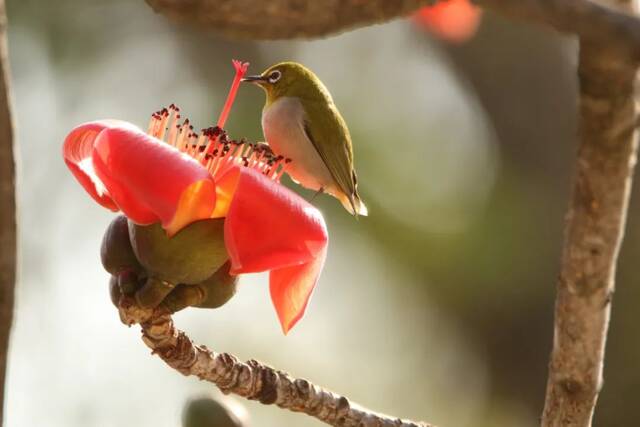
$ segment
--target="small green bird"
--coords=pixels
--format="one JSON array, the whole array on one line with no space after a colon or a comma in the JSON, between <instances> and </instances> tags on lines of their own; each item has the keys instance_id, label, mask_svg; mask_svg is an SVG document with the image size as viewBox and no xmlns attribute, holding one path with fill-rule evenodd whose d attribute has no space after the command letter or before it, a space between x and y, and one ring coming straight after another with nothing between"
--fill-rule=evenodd
<instances>
[{"instance_id":1,"label":"small green bird","mask_svg":"<svg viewBox=\"0 0 640 427\"><path fill-rule=\"evenodd\" d=\"M283 62L272 66L258 76L247 76L242 81L257 84L266 91L266 101L262 115L262 127L267 142L275 152L291 159L291 163L287 167L287 172L292 179L306 188L330 194L339 200L348 211L354 215L367 215L367 208L358 195L357 186L357 177L354 168L352 143L347 125L335 105L329 92L316 75L299 63L291 62Z\"/></svg>"}]
</instances>

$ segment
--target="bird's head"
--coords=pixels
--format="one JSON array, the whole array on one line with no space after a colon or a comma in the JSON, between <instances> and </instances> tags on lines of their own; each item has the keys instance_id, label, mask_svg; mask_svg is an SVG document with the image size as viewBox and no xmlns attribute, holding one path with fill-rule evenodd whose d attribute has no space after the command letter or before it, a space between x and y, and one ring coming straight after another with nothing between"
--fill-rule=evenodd
<instances>
[{"instance_id":1,"label":"bird's head","mask_svg":"<svg viewBox=\"0 0 640 427\"><path fill-rule=\"evenodd\" d=\"M306 98L313 97L321 93L325 94L326 90L318 78L308 69L299 63L293 62L281 62L270 67L259 75L247 76L241 80L244 82L249 82L257 85L265 90L267 97L267 103L271 103L282 97L293 97Z\"/></svg>"}]
</instances>

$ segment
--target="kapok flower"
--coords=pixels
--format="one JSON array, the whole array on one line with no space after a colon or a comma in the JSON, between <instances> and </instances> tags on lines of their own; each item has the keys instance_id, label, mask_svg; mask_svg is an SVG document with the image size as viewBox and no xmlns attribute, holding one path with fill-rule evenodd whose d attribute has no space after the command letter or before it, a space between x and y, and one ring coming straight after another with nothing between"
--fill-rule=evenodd
<instances>
[{"instance_id":1,"label":"kapok flower","mask_svg":"<svg viewBox=\"0 0 640 427\"><path fill-rule=\"evenodd\" d=\"M85 190L101 205L113 211L122 211L132 223L146 225L160 222L168 235L172 236L191 223L207 218L224 218L224 244L231 261L231 274L236 274L270 271L270 291L272 300L284 332L288 332L303 315L325 261L328 239L326 227L321 213L305 200L279 183L289 160L273 154L267 145L230 140L222 129L230 109L241 78L246 72L249 63L234 62L236 76L217 126L196 134L187 119L180 123L180 110L174 105L153 114L146 133L131 123L117 120L101 120L82 124L71 131L65 139L63 153L66 164Z\"/></svg>"},{"instance_id":2,"label":"kapok flower","mask_svg":"<svg viewBox=\"0 0 640 427\"><path fill-rule=\"evenodd\" d=\"M414 20L417 24L438 37L447 41L457 43L461 43L472 37L476 32L481 19L481 9L469 0L440 0L435 4L430 6L426 6L417 11L413 16Z\"/></svg>"}]
</instances>

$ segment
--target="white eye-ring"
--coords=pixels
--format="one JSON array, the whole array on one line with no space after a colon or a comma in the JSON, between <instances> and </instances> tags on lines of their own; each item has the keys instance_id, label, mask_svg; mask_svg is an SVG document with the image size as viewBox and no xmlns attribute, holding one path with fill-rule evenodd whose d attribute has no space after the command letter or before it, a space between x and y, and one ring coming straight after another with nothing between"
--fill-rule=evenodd
<instances>
[{"instance_id":1,"label":"white eye-ring","mask_svg":"<svg viewBox=\"0 0 640 427\"><path fill-rule=\"evenodd\" d=\"M269 74L268 81L273 84L274 83L275 83L281 78L282 74L279 70L274 70Z\"/></svg>"}]
</instances>

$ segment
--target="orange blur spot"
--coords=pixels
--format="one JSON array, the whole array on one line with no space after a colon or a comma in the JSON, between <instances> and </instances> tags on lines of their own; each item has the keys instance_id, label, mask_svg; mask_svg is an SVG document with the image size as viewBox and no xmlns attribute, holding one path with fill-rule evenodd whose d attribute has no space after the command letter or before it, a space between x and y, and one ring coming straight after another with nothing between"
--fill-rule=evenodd
<instances>
[{"instance_id":1,"label":"orange blur spot","mask_svg":"<svg viewBox=\"0 0 640 427\"><path fill-rule=\"evenodd\" d=\"M440 38L453 43L461 43L472 37L476 32L479 26L481 20L482 10L478 7L474 5L468 0L441 0L434 5L423 7L413 15L414 21L421 27Z\"/></svg>"}]
</instances>

